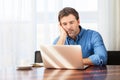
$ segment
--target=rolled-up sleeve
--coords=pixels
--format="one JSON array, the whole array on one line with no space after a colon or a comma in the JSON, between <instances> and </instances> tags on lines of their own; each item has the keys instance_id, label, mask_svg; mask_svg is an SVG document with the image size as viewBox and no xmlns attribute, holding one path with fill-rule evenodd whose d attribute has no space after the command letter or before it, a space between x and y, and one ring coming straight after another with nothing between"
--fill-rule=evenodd
<instances>
[{"instance_id":1,"label":"rolled-up sleeve","mask_svg":"<svg viewBox=\"0 0 120 80\"><path fill-rule=\"evenodd\" d=\"M53 45L56 45L57 41L58 41L59 37L58 37L54 40Z\"/></svg>"},{"instance_id":2,"label":"rolled-up sleeve","mask_svg":"<svg viewBox=\"0 0 120 80\"><path fill-rule=\"evenodd\" d=\"M105 46L103 42L103 40L101 36L98 32L94 32L92 35L92 39L91 42L93 46L94 54L90 56L89 55L89 59L93 62L94 65L106 65L107 63L107 52Z\"/></svg>"},{"instance_id":3,"label":"rolled-up sleeve","mask_svg":"<svg viewBox=\"0 0 120 80\"><path fill-rule=\"evenodd\" d=\"M54 40L53 45L56 45L59 39L59 37L58 37ZM64 45L69 45L67 40L66 38Z\"/></svg>"}]
</instances>

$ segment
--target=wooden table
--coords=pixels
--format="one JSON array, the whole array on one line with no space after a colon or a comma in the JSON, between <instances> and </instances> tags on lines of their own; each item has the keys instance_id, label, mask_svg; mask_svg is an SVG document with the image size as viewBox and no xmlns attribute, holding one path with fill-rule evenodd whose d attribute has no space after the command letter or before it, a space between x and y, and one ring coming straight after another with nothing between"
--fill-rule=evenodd
<instances>
[{"instance_id":1,"label":"wooden table","mask_svg":"<svg viewBox=\"0 0 120 80\"><path fill-rule=\"evenodd\" d=\"M0 80L120 80L120 65L108 65L106 66L101 66L103 67L96 66L92 66L88 68L85 70L67 70L51 69L46 69L43 67L36 67L38 68L33 67L32 70L15 70L17 69L13 67L5 68L0 68Z\"/></svg>"}]
</instances>

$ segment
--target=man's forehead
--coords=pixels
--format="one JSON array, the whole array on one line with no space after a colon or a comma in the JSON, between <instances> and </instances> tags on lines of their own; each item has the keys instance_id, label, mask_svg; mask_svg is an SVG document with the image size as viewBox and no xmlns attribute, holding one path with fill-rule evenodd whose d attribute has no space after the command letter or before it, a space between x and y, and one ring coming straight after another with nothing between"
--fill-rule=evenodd
<instances>
[{"instance_id":1,"label":"man's forehead","mask_svg":"<svg viewBox=\"0 0 120 80\"><path fill-rule=\"evenodd\" d=\"M61 18L60 22L62 23L67 22L75 21L76 20L75 16L71 15L67 15L69 16L63 16L65 17Z\"/></svg>"}]
</instances>

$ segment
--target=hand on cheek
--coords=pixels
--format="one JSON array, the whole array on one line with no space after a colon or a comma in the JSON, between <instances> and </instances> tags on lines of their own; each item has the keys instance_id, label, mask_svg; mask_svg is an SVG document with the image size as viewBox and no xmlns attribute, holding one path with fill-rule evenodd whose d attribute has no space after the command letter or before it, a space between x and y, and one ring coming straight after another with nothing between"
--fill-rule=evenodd
<instances>
[{"instance_id":1,"label":"hand on cheek","mask_svg":"<svg viewBox=\"0 0 120 80\"><path fill-rule=\"evenodd\" d=\"M67 35L67 34L63 26L60 24L59 26L61 35Z\"/></svg>"}]
</instances>

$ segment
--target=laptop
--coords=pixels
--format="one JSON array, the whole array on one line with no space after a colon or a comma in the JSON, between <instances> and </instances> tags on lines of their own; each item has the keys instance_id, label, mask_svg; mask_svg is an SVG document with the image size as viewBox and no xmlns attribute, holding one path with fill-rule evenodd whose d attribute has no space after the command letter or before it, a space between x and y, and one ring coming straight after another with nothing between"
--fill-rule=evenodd
<instances>
[{"instance_id":1,"label":"laptop","mask_svg":"<svg viewBox=\"0 0 120 80\"><path fill-rule=\"evenodd\" d=\"M81 46L79 45L42 45L40 46L41 54L43 62L45 68L49 68L64 69L85 69L89 66L87 65L83 65L82 57L82 53Z\"/></svg>"}]
</instances>

